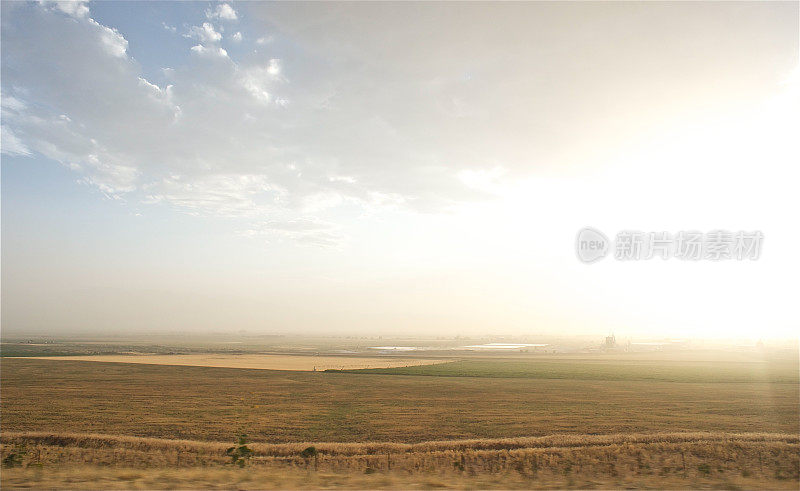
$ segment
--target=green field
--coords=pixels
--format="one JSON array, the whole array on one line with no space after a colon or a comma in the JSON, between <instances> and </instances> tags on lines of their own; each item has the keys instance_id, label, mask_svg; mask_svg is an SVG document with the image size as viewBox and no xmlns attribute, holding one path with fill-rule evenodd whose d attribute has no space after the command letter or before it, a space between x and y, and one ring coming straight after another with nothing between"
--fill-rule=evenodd
<instances>
[{"instance_id":1,"label":"green field","mask_svg":"<svg viewBox=\"0 0 800 491\"><path fill-rule=\"evenodd\" d=\"M604 381L643 381L725 383L780 383L799 384L798 364L790 358L738 361L656 360L634 360L591 358L576 359L542 358L516 359L486 358L462 360L446 364L393 368L357 370L351 373L447 377L476 377L585 380Z\"/></svg>"}]
</instances>

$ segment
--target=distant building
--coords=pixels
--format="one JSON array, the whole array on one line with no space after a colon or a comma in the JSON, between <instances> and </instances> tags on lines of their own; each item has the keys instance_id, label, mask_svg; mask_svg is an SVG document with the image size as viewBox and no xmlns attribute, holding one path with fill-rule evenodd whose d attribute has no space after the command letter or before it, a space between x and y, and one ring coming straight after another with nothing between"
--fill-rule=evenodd
<instances>
[{"instance_id":1,"label":"distant building","mask_svg":"<svg viewBox=\"0 0 800 491\"><path fill-rule=\"evenodd\" d=\"M604 348L615 348L617 345L616 340L614 334L610 335L605 338Z\"/></svg>"}]
</instances>

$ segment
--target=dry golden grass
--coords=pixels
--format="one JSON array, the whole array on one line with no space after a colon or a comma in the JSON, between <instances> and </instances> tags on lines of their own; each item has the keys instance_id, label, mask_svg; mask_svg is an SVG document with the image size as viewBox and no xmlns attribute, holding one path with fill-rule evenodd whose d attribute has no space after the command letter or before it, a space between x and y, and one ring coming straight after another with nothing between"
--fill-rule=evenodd
<instances>
[{"instance_id":1,"label":"dry golden grass","mask_svg":"<svg viewBox=\"0 0 800 491\"><path fill-rule=\"evenodd\" d=\"M89 466L49 469L8 469L3 474L2 483L4 489L246 489L519 489L764 489L797 489L797 481L753 478L736 475L717 477L695 477L648 475L585 478L580 476L543 475L533 479L519 474L466 475L449 471L429 474L410 475L398 472L364 474L317 472L302 470L287 470L280 473L261 469L200 468L186 469L132 469Z\"/></svg>"},{"instance_id":2,"label":"dry golden grass","mask_svg":"<svg viewBox=\"0 0 800 491\"><path fill-rule=\"evenodd\" d=\"M241 430L264 442L329 441L349 442L380 441L415 442L434 440L536 436L560 433L585 434L642 433L682 431L799 433L800 389L796 383L692 383L659 381L448 377L347 374L103 363L2 358L2 419L4 431L39 431L97 433L178 439L226 441Z\"/></svg>"},{"instance_id":3,"label":"dry golden grass","mask_svg":"<svg viewBox=\"0 0 800 491\"><path fill-rule=\"evenodd\" d=\"M2 478L3 487L112 488L308 488L344 487L355 488L407 488L411 487L494 488L687 487L797 489L800 464L800 438L796 435L766 434L685 433L592 436L559 435L541 438L427 442L411 445L375 442L362 444L316 443L320 457L305 459L299 454L308 444L251 444L255 454L244 469L231 469L224 454L227 443L179 441L99 435L36 433L9 433L2 436L2 455L25 448L22 469L5 469Z\"/></svg>"},{"instance_id":4,"label":"dry golden grass","mask_svg":"<svg viewBox=\"0 0 800 491\"><path fill-rule=\"evenodd\" d=\"M487 439L445 440L414 443L380 442L311 442L275 443L252 442L248 444L255 456L276 457L289 457L298 455L302 450L312 445L322 454L332 456L345 456L422 453L426 452L504 450L544 448L568 448L636 444L734 443L772 443L779 442L794 445L800 444L800 435L773 433L676 432L670 433L642 433L599 435L573 435L565 434L540 437L526 437ZM92 449L105 448L143 452L184 452L199 455L220 455L230 446L229 442L181 440L96 434L43 432L3 432L0 436L0 443L7 445L37 445L67 448L72 447Z\"/></svg>"},{"instance_id":5,"label":"dry golden grass","mask_svg":"<svg viewBox=\"0 0 800 491\"><path fill-rule=\"evenodd\" d=\"M744 488L797 489L800 448L800 387L786 375L797 363L726 365L712 374L704 364L680 363L648 368L647 364L572 360L566 363L478 360L422 376L265 370L2 358L2 458L17 453L21 467L3 469L2 488L147 489L181 488L268 489L305 488L623 488ZM244 469L233 468L224 452L239 431L252 435L254 455ZM316 459L301 457L301 451L312 444L320 451ZM602 370L610 379L593 377Z\"/></svg>"},{"instance_id":6,"label":"dry golden grass","mask_svg":"<svg viewBox=\"0 0 800 491\"><path fill-rule=\"evenodd\" d=\"M165 355L143 354L121 354L112 355L60 356L28 357L25 359L34 359L56 361L83 361L178 366L187 366L298 371L383 368L404 367L440 363L446 360L431 359L386 357L293 355L261 354L185 354Z\"/></svg>"}]
</instances>

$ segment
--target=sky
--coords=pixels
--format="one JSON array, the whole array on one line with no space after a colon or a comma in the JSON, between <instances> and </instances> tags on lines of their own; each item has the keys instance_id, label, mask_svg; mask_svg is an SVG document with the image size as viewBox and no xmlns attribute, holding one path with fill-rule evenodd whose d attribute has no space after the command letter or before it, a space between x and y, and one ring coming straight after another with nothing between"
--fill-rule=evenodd
<instances>
[{"instance_id":1,"label":"sky","mask_svg":"<svg viewBox=\"0 0 800 491\"><path fill-rule=\"evenodd\" d=\"M796 2L566 3L2 2L2 331L16 334L186 332L441 335L616 335L639 339L698 337L757 339L798 337L800 318L796 306L800 236L798 221L798 6ZM761 257L753 261L605 260L587 266L575 257L575 236L586 225L614 236L618 231L759 230L765 235Z\"/></svg>"}]
</instances>

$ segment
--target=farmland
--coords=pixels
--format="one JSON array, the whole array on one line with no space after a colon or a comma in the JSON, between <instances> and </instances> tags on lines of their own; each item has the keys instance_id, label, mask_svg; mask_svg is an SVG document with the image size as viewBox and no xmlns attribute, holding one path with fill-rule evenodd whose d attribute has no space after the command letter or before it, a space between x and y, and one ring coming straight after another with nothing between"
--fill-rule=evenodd
<instances>
[{"instance_id":1,"label":"farmland","mask_svg":"<svg viewBox=\"0 0 800 491\"><path fill-rule=\"evenodd\" d=\"M223 368L232 368L303 371L357 369L403 367L424 364L439 363L443 360L419 358L351 356L290 355L274 354L261 355L249 354L177 354L173 355L131 354L122 355L109 355L64 356L52 357L26 357L30 359L41 359L59 362L68 360L113 363L126 363L156 365L214 367Z\"/></svg>"},{"instance_id":2,"label":"farmland","mask_svg":"<svg viewBox=\"0 0 800 491\"><path fill-rule=\"evenodd\" d=\"M737 383L578 379L574 378L515 378L388 375L352 373L279 371L22 359L3 359L2 376L4 430L13 431L64 431L224 441L241 428L249 432L256 441L273 442L310 441L420 441L445 439L538 436L561 433L608 433L679 431L730 431L797 432L798 384L791 383L741 382ZM621 365L611 364L619 373Z\"/></svg>"},{"instance_id":3,"label":"farmland","mask_svg":"<svg viewBox=\"0 0 800 491\"><path fill-rule=\"evenodd\" d=\"M301 371L125 363L68 359L2 358L3 457L23 448L25 464L3 472L3 487L30 485L79 488L160 487L192 483L207 487L258 487L262 488L343 486L348 487L525 487L703 486L751 487L768 482L772 488L793 488L798 481L798 410L800 399L796 358L784 354L765 357L728 357L711 362L704 356L557 356L502 356L468 355L437 365L355 370ZM239 433L247 433L256 452L245 473L231 469L222 450ZM298 452L310 444L321 450L313 473ZM274 468L281 468L281 480L275 477Z\"/></svg>"},{"instance_id":4,"label":"farmland","mask_svg":"<svg viewBox=\"0 0 800 491\"><path fill-rule=\"evenodd\" d=\"M358 373L450 377L474 377L544 379L571 379L605 381L616 380L641 381L748 383L799 383L798 366L791 358L765 359L749 359L745 361L715 360L643 360L607 359L596 357L574 358L562 357L544 357L524 359L470 358L446 364L364 369Z\"/></svg>"}]
</instances>

